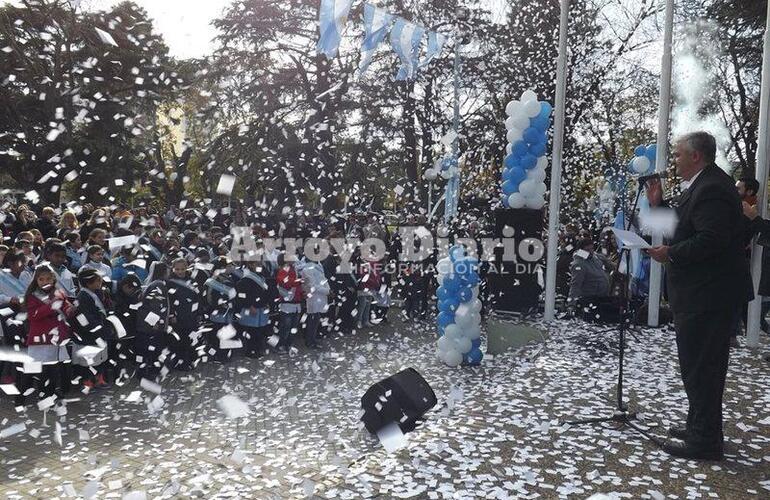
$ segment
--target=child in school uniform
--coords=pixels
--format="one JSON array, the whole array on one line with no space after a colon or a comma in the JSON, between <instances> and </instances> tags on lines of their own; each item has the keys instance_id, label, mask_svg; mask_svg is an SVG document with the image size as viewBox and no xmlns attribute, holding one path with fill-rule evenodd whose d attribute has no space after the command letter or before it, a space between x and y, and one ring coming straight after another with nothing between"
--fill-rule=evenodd
<instances>
[{"instance_id":1,"label":"child in school uniform","mask_svg":"<svg viewBox=\"0 0 770 500\"><path fill-rule=\"evenodd\" d=\"M109 388L108 377L109 366L107 359L111 344L115 344L115 336L111 325L107 319L110 304L102 289L103 281L101 273L93 268L82 268L78 274L78 281L80 285L80 290L77 297L77 314L74 321L73 342L73 362L75 374L79 379L86 393L96 387L103 388ZM96 349L100 350L97 354Z\"/></svg>"},{"instance_id":2,"label":"child in school uniform","mask_svg":"<svg viewBox=\"0 0 770 500\"><path fill-rule=\"evenodd\" d=\"M110 281L112 274L112 269L109 265L105 263L105 253L104 248L98 245L90 245L87 249L87 256L85 262L81 268L94 269L99 272L103 280Z\"/></svg>"},{"instance_id":3,"label":"child in school uniform","mask_svg":"<svg viewBox=\"0 0 770 500\"><path fill-rule=\"evenodd\" d=\"M48 264L41 264L36 267L30 284L25 294L25 301L28 317L28 332L26 340L27 353L34 363L42 363L42 369L36 373L26 373L38 381L43 397L58 396L60 399L69 387L69 367L70 359L67 348L71 335L68 321L75 314L75 309L62 290L57 289L57 273ZM25 387L31 381L27 377Z\"/></svg>"},{"instance_id":4,"label":"child in school uniform","mask_svg":"<svg viewBox=\"0 0 770 500\"><path fill-rule=\"evenodd\" d=\"M233 322L233 301L236 296L236 291L232 273L234 266L228 257L217 257L213 262L212 276L204 282L204 288L209 320L214 328L207 333L207 342L215 360L225 362L231 360L234 354L234 349L227 347L222 348L223 342L218 333ZM237 341L236 337L223 340Z\"/></svg>"},{"instance_id":5,"label":"child in school uniform","mask_svg":"<svg viewBox=\"0 0 770 500\"><path fill-rule=\"evenodd\" d=\"M246 261L243 271L243 277L236 282L234 303L235 319L239 332L239 336L243 340L245 354L249 357L259 357L267 351L267 339L270 334L270 315L271 297L270 289L266 276L267 270L262 267L260 261Z\"/></svg>"},{"instance_id":6,"label":"child in school uniform","mask_svg":"<svg viewBox=\"0 0 770 500\"><path fill-rule=\"evenodd\" d=\"M276 275L276 282L279 294L278 300L279 306L279 342L277 346L279 352L288 353L292 342L292 332L298 330L304 298L302 283L294 263L286 260L285 255L281 254L278 258L279 269Z\"/></svg>"},{"instance_id":7,"label":"child in school uniform","mask_svg":"<svg viewBox=\"0 0 770 500\"><path fill-rule=\"evenodd\" d=\"M136 374L138 378L145 378L149 380L157 380L167 356L168 334L170 309L168 287L166 280L168 276L168 267L165 263L156 261L152 263L145 287L141 294L136 314L135 341L135 346L137 369Z\"/></svg>"},{"instance_id":8,"label":"child in school uniform","mask_svg":"<svg viewBox=\"0 0 770 500\"><path fill-rule=\"evenodd\" d=\"M178 257L172 263L172 274L167 281L170 309L170 320L172 331L169 339L172 356L171 367L178 370L186 371L191 370L197 359L196 347L199 343L193 334L199 327L202 311L199 291L191 279L188 270L188 261L182 257Z\"/></svg>"}]
</instances>

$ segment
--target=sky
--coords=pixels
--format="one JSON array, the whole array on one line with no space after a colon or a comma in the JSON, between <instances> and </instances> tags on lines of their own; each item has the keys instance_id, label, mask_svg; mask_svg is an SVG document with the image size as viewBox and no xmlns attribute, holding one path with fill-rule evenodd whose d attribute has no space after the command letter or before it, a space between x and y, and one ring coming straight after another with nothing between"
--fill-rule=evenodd
<instances>
[{"instance_id":1,"label":"sky","mask_svg":"<svg viewBox=\"0 0 770 500\"><path fill-rule=\"evenodd\" d=\"M212 40L217 31L210 25L211 21L219 17L231 0L134 0L134 2L144 8L153 20L156 32L162 34L173 56L180 58L200 57L212 53L214 46ZM120 0L82 0L83 7L93 10L109 9L112 5L118 4Z\"/></svg>"}]
</instances>

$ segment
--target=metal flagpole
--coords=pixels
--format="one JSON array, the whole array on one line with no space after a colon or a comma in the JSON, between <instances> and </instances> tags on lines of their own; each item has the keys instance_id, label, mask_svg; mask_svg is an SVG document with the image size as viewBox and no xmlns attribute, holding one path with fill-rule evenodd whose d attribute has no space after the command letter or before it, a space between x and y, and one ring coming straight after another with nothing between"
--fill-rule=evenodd
<instances>
[{"instance_id":1,"label":"metal flagpole","mask_svg":"<svg viewBox=\"0 0 770 500\"><path fill-rule=\"evenodd\" d=\"M546 274L545 321L552 321L555 317L556 287L556 265L557 259L561 179L565 121L567 62L567 43L570 0L561 0L560 26L555 108L553 150L550 191L548 239Z\"/></svg>"},{"instance_id":2,"label":"metal flagpole","mask_svg":"<svg viewBox=\"0 0 770 500\"><path fill-rule=\"evenodd\" d=\"M767 196L768 175L770 168L770 140L768 136L770 132L770 1L768 7L766 27L764 35L763 58L758 139L756 177L759 183L759 191L757 195L757 201L760 214L764 219L768 217ZM762 247L755 242L752 249L751 267L755 294L756 298L749 304L749 311L747 329L747 346L754 348L759 347L759 338L762 297L757 295L759 282L762 271Z\"/></svg>"},{"instance_id":3,"label":"metal flagpole","mask_svg":"<svg viewBox=\"0 0 770 500\"><path fill-rule=\"evenodd\" d=\"M674 10L674 0L667 0L665 13L664 48L662 62L660 97L659 104L659 117L656 160L656 172L662 172L667 170L669 145L671 88L673 30ZM651 259L649 292L648 321L649 326L658 326L662 276L662 265ZM662 235L653 235L653 246L662 245Z\"/></svg>"}]
</instances>

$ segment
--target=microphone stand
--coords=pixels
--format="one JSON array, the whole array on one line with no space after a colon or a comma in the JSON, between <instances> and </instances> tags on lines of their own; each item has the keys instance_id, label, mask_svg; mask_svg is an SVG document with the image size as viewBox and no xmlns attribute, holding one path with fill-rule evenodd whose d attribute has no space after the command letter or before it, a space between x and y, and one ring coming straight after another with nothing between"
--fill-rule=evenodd
<instances>
[{"instance_id":1,"label":"microphone stand","mask_svg":"<svg viewBox=\"0 0 770 500\"><path fill-rule=\"evenodd\" d=\"M577 425L613 422L620 424L619 429L628 427L636 431L657 445L663 446L664 440L652 434L648 430L641 427L634 421L638 420L636 412L630 412L628 406L624 400L623 386L624 382L624 355L626 340L627 328L626 324L630 319L629 277L631 272L630 265L630 251L628 247L623 247L620 251L618 263L615 270L617 274L621 276L621 294L619 302L619 324L617 329L619 340L618 376L616 388L616 405L615 412L610 416L589 418L565 421L569 425ZM627 231L631 229L633 219L637 210L640 197L647 180L640 180L639 187L633 205L632 211L628 215L628 219L623 225ZM620 273L620 266L625 258L626 270L625 274ZM625 204L623 202L624 218L627 214ZM625 194L629 181L622 187Z\"/></svg>"}]
</instances>

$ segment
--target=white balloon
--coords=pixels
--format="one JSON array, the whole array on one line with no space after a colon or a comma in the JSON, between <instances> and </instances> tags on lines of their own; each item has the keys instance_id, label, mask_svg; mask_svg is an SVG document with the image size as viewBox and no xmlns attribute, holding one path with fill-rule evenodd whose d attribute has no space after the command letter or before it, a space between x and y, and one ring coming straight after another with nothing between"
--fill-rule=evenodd
<instances>
[{"instance_id":1,"label":"white balloon","mask_svg":"<svg viewBox=\"0 0 770 500\"><path fill-rule=\"evenodd\" d=\"M478 299L480 291L480 287L481 286L477 285L472 289L473 299L475 299L473 300Z\"/></svg>"},{"instance_id":2,"label":"white balloon","mask_svg":"<svg viewBox=\"0 0 770 500\"><path fill-rule=\"evenodd\" d=\"M467 329L473 325L478 323L478 321L474 321L477 316L480 322L480 315L469 310L467 314L460 316L455 315L455 321L458 326L462 329Z\"/></svg>"},{"instance_id":3,"label":"white balloon","mask_svg":"<svg viewBox=\"0 0 770 500\"><path fill-rule=\"evenodd\" d=\"M524 103L528 102L529 101L537 101L537 96L535 92L531 90L527 90L522 93L522 95L520 101Z\"/></svg>"},{"instance_id":4,"label":"white balloon","mask_svg":"<svg viewBox=\"0 0 770 500\"><path fill-rule=\"evenodd\" d=\"M527 171L527 179L532 180L537 183L542 183L546 177L546 173L544 169L538 168L534 168Z\"/></svg>"},{"instance_id":5,"label":"white balloon","mask_svg":"<svg viewBox=\"0 0 770 500\"><path fill-rule=\"evenodd\" d=\"M473 325L465 330L464 331L464 336L470 339L471 340L475 340L481 337L481 330L479 325Z\"/></svg>"},{"instance_id":6,"label":"white balloon","mask_svg":"<svg viewBox=\"0 0 770 500\"><path fill-rule=\"evenodd\" d=\"M470 324L466 326L466 329L471 327L480 325L481 321L481 316L479 312L472 312L469 318Z\"/></svg>"},{"instance_id":7,"label":"white balloon","mask_svg":"<svg viewBox=\"0 0 770 500\"><path fill-rule=\"evenodd\" d=\"M513 116L513 123L515 128L519 129L523 131L524 129L528 128L530 124L530 120L528 116L524 113L520 113L520 114Z\"/></svg>"},{"instance_id":8,"label":"white balloon","mask_svg":"<svg viewBox=\"0 0 770 500\"><path fill-rule=\"evenodd\" d=\"M512 130L510 129L514 128L513 121L514 121L513 117L508 117L505 122L506 128L508 130Z\"/></svg>"},{"instance_id":9,"label":"white balloon","mask_svg":"<svg viewBox=\"0 0 770 500\"><path fill-rule=\"evenodd\" d=\"M453 267L450 257L444 257L438 261L436 269L439 274L443 275L447 275L452 272Z\"/></svg>"},{"instance_id":10,"label":"white balloon","mask_svg":"<svg viewBox=\"0 0 770 500\"><path fill-rule=\"evenodd\" d=\"M459 306L455 312L455 318L457 323L457 318L462 317L469 315L473 312L471 309L470 305L468 303L464 303ZM459 321L458 324L458 331L460 331L459 325Z\"/></svg>"},{"instance_id":11,"label":"white balloon","mask_svg":"<svg viewBox=\"0 0 770 500\"><path fill-rule=\"evenodd\" d=\"M506 134L506 138L509 144L513 144L523 138L523 133L522 129L518 128L510 128Z\"/></svg>"},{"instance_id":12,"label":"white balloon","mask_svg":"<svg viewBox=\"0 0 770 500\"><path fill-rule=\"evenodd\" d=\"M455 367L459 366L462 362L463 358L461 353L454 349L447 352L444 357L444 361L447 365L451 367Z\"/></svg>"},{"instance_id":13,"label":"white balloon","mask_svg":"<svg viewBox=\"0 0 770 500\"><path fill-rule=\"evenodd\" d=\"M544 197L546 190L547 189L545 184L541 180L536 186L536 193L535 198L540 197Z\"/></svg>"},{"instance_id":14,"label":"white balloon","mask_svg":"<svg viewBox=\"0 0 770 500\"><path fill-rule=\"evenodd\" d=\"M472 342L469 337L461 336L455 343L457 350L461 353L469 353L472 347Z\"/></svg>"},{"instance_id":15,"label":"white balloon","mask_svg":"<svg viewBox=\"0 0 770 500\"><path fill-rule=\"evenodd\" d=\"M450 169L444 170L440 174L442 178L447 180L451 178L452 177L452 173L451 168Z\"/></svg>"},{"instance_id":16,"label":"white balloon","mask_svg":"<svg viewBox=\"0 0 770 500\"><path fill-rule=\"evenodd\" d=\"M439 273L437 273L436 276L437 281L439 285L439 286L443 285L446 275Z\"/></svg>"},{"instance_id":17,"label":"white balloon","mask_svg":"<svg viewBox=\"0 0 770 500\"><path fill-rule=\"evenodd\" d=\"M441 164L443 160L442 158L438 158L438 159L434 161L433 168L436 172L440 172L441 170Z\"/></svg>"},{"instance_id":18,"label":"white balloon","mask_svg":"<svg viewBox=\"0 0 770 500\"><path fill-rule=\"evenodd\" d=\"M430 181L436 180L438 176L438 172L436 170L432 169L427 169L424 174L424 178Z\"/></svg>"},{"instance_id":19,"label":"white balloon","mask_svg":"<svg viewBox=\"0 0 770 500\"><path fill-rule=\"evenodd\" d=\"M524 198L528 198L533 197L536 191L537 187L537 183L533 180L528 179L523 181L519 184L519 192Z\"/></svg>"},{"instance_id":20,"label":"white balloon","mask_svg":"<svg viewBox=\"0 0 770 500\"><path fill-rule=\"evenodd\" d=\"M509 142L506 146L506 155L508 155L512 153L512 148L513 146L511 142L509 140Z\"/></svg>"},{"instance_id":21,"label":"white balloon","mask_svg":"<svg viewBox=\"0 0 770 500\"><path fill-rule=\"evenodd\" d=\"M526 200L524 196L519 192L517 193L512 193L508 198L508 205L513 209L519 209L525 207Z\"/></svg>"},{"instance_id":22,"label":"white balloon","mask_svg":"<svg viewBox=\"0 0 770 500\"><path fill-rule=\"evenodd\" d=\"M444 354L449 351L454 349L454 341L446 336L439 338L437 344L437 348L440 353Z\"/></svg>"},{"instance_id":23,"label":"white balloon","mask_svg":"<svg viewBox=\"0 0 770 500\"><path fill-rule=\"evenodd\" d=\"M477 299L473 299L470 303L470 308L472 312L480 312L483 306L481 301Z\"/></svg>"},{"instance_id":24,"label":"white balloon","mask_svg":"<svg viewBox=\"0 0 770 500\"><path fill-rule=\"evenodd\" d=\"M547 168L548 164L547 157L545 156L541 156L543 157L539 157L537 161L536 168L544 170Z\"/></svg>"},{"instance_id":25,"label":"white balloon","mask_svg":"<svg viewBox=\"0 0 770 500\"><path fill-rule=\"evenodd\" d=\"M639 157L635 157L632 163L632 167L635 172L641 174L646 172L650 168L651 164L649 158L644 156Z\"/></svg>"},{"instance_id":26,"label":"white balloon","mask_svg":"<svg viewBox=\"0 0 770 500\"><path fill-rule=\"evenodd\" d=\"M509 116L514 116L520 113L521 111L521 105L518 101L514 100L512 100L507 104L506 109L506 114Z\"/></svg>"},{"instance_id":27,"label":"white balloon","mask_svg":"<svg viewBox=\"0 0 770 500\"><path fill-rule=\"evenodd\" d=\"M444 329L445 336L449 336L450 338L454 337L458 337L462 336L460 329L457 325L453 323L454 324L447 325Z\"/></svg>"},{"instance_id":28,"label":"white balloon","mask_svg":"<svg viewBox=\"0 0 770 500\"><path fill-rule=\"evenodd\" d=\"M526 115L530 118L535 118L540 114L541 108L540 103L536 100L531 100L526 102L524 106L524 111Z\"/></svg>"},{"instance_id":29,"label":"white balloon","mask_svg":"<svg viewBox=\"0 0 770 500\"><path fill-rule=\"evenodd\" d=\"M534 197L532 198L528 198L525 203L527 208L535 210L541 209L545 205L545 201L543 197Z\"/></svg>"}]
</instances>

